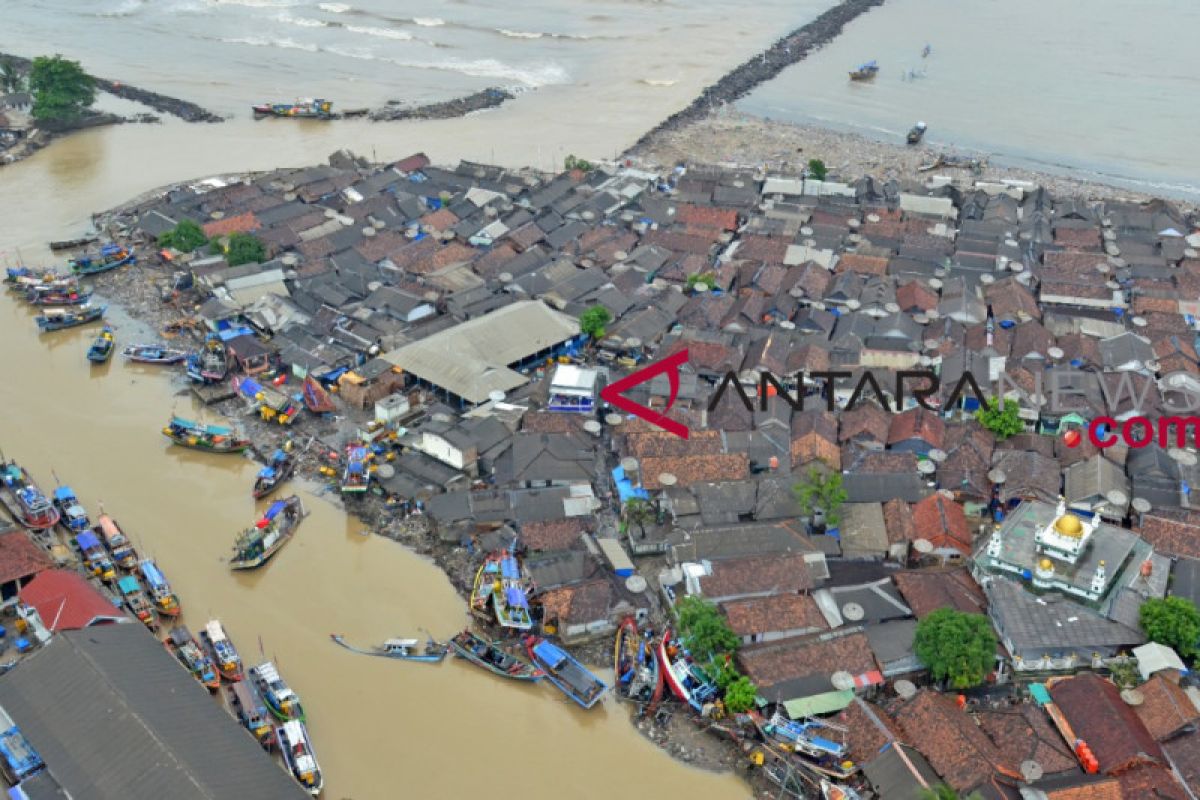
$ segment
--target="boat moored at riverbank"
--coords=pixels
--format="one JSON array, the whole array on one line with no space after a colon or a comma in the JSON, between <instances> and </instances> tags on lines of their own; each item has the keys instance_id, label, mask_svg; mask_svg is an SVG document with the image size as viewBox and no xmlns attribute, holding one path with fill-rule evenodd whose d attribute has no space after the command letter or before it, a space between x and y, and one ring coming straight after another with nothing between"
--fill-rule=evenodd
<instances>
[{"instance_id":1,"label":"boat moored at riverbank","mask_svg":"<svg viewBox=\"0 0 1200 800\"><path fill-rule=\"evenodd\" d=\"M346 642L341 634L331 634L331 640L346 649L359 654L383 657L392 659L431 663L441 662L447 655L448 645L428 638L423 649L419 649L421 641L410 638L393 638L385 640L383 644L368 650L355 647Z\"/></svg>"},{"instance_id":2,"label":"boat moored at riverbank","mask_svg":"<svg viewBox=\"0 0 1200 800\"><path fill-rule=\"evenodd\" d=\"M113 327L106 325L90 346L87 352L87 357L90 362L100 364L107 362L111 357L115 348L115 339Z\"/></svg>"},{"instance_id":3,"label":"boat moored at riverbank","mask_svg":"<svg viewBox=\"0 0 1200 800\"><path fill-rule=\"evenodd\" d=\"M85 569L94 576L107 583L113 581L116 576L115 566L107 551L93 532L88 529L75 536L75 542L83 561Z\"/></svg>"},{"instance_id":4,"label":"boat moored at riverbank","mask_svg":"<svg viewBox=\"0 0 1200 800\"><path fill-rule=\"evenodd\" d=\"M296 720L305 721L306 715L299 697L281 677L274 662L266 661L248 670L248 677L274 716L281 721Z\"/></svg>"},{"instance_id":5,"label":"boat moored at riverbank","mask_svg":"<svg viewBox=\"0 0 1200 800\"><path fill-rule=\"evenodd\" d=\"M307 513L299 497L294 495L287 498L273 502L254 526L243 531L236 540L230 564L231 569L252 569L262 566L290 540L299 524Z\"/></svg>"},{"instance_id":6,"label":"boat moored at riverbank","mask_svg":"<svg viewBox=\"0 0 1200 800\"><path fill-rule=\"evenodd\" d=\"M220 677L231 682L241 681L243 677L243 670L242 661L238 652L227 635L220 620L214 619L208 621L200 633L200 639L207 653L215 665Z\"/></svg>"},{"instance_id":7,"label":"boat moored at riverbank","mask_svg":"<svg viewBox=\"0 0 1200 800\"><path fill-rule=\"evenodd\" d=\"M114 519L102 511L97 520L96 529L103 538L105 544L117 566L124 570L131 571L136 568L138 561L138 555L132 544Z\"/></svg>"},{"instance_id":8,"label":"boat moored at riverbank","mask_svg":"<svg viewBox=\"0 0 1200 800\"><path fill-rule=\"evenodd\" d=\"M320 99L307 98L297 100L292 103L265 103L253 105L252 110L256 117L265 117L269 116L291 118L302 118L331 119L333 115L331 101Z\"/></svg>"},{"instance_id":9,"label":"boat moored at riverbank","mask_svg":"<svg viewBox=\"0 0 1200 800\"><path fill-rule=\"evenodd\" d=\"M10 461L0 466L0 499L16 522L33 531L44 531L52 528L60 521L61 515L59 511L27 474L16 462Z\"/></svg>"},{"instance_id":10,"label":"boat moored at riverbank","mask_svg":"<svg viewBox=\"0 0 1200 800\"><path fill-rule=\"evenodd\" d=\"M323 790L324 782L320 768L315 756L306 726L299 720L290 720L277 728L275 733L279 748L288 770L302 787L314 797L319 796Z\"/></svg>"},{"instance_id":11,"label":"boat moored at riverbank","mask_svg":"<svg viewBox=\"0 0 1200 800\"><path fill-rule=\"evenodd\" d=\"M274 731L267 707L250 681L239 681L228 686L228 697L231 709L241 725L247 729L265 749L270 749L274 741Z\"/></svg>"},{"instance_id":12,"label":"boat moored at riverbank","mask_svg":"<svg viewBox=\"0 0 1200 800\"><path fill-rule=\"evenodd\" d=\"M256 478L252 493L253 499L260 499L267 496L294 474L296 465L295 460L290 451L289 443L285 443L284 447L276 450L272 455L270 462L260 470Z\"/></svg>"},{"instance_id":13,"label":"boat moored at riverbank","mask_svg":"<svg viewBox=\"0 0 1200 800\"><path fill-rule=\"evenodd\" d=\"M490 642L469 630L465 630L452 637L449 644L455 655L504 678L531 682L540 680L544 675L543 671L506 652L497 642Z\"/></svg>"},{"instance_id":14,"label":"boat moored at riverbank","mask_svg":"<svg viewBox=\"0 0 1200 800\"><path fill-rule=\"evenodd\" d=\"M153 559L147 558L141 561L139 565L142 578L148 589L156 610L159 614L168 617L178 617L182 611L180 602Z\"/></svg>"},{"instance_id":15,"label":"boat moored at riverbank","mask_svg":"<svg viewBox=\"0 0 1200 800\"><path fill-rule=\"evenodd\" d=\"M181 362L188 357L187 351L154 344L132 344L122 349L122 356L132 362L159 365L173 365Z\"/></svg>"},{"instance_id":16,"label":"boat moored at riverbank","mask_svg":"<svg viewBox=\"0 0 1200 800\"><path fill-rule=\"evenodd\" d=\"M635 702L657 704L661 699L664 691L665 681L658 657L656 647L649 633L643 634L632 617L625 617L617 629L614 650L614 682L618 696Z\"/></svg>"},{"instance_id":17,"label":"boat moored at riverbank","mask_svg":"<svg viewBox=\"0 0 1200 800\"><path fill-rule=\"evenodd\" d=\"M45 307L57 307L82 305L88 302L92 295L92 291L81 289L77 286L54 286L38 285L30 288L26 294L26 300L29 305Z\"/></svg>"},{"instance_id":18,"label":"boat moored at riverbank","mask_svg":"<svg viewBox=\"0 0 1200 800\"><path fill-rule=\"evenodd\" d=\"M116 583L123 604L130 613L152 631L157 631L159 627L159 622L153 607L136 576L132 575L125 575Z\"/></svg>"},{"instance_id":19,"label":"boat moored at riverbank","mask_svg":"<svg viewBox=\"0 0 1200 800\"><path fill-rule=\"evenodd\" d=\"M243 453L252 443L229 427L205 424L174 416L164 428L162 433L178 445L207 452L222 454L230 454Z\"/></svg>"},{"instance_id":20,"label":"boat moored at riverbank","mask_svg":"<svg viewBox=\"0 0 1200 800\"><path fill-rule=\"evenodd\" d=\"M86 303L80 306L64 308L48 308L42 314L35 317L35 321L42 332L51 332L88 324L100 320L105 314L107 307L103 305L93 305Z\"/></svg>"},{"instance_id":21,"label":"boat moored at riverbank","mask_svg":"<svg viewBox=\"0 0 1200 800\"><path fill-rule=\"evenodd\" d=\"M185 626L177 626L170 631L164 645L192 674L199 682L211 691L216 691L220 686L220 676L212 660L203 650Z\"/></svg>"},{"instance_id":22,"label":"boat moored at riverbank","mask_svg":"<svg viewBox=\"0 0 1200 800\"><path fill-rule=\"evenodd\" d=\"M525 640L525 645L531 659L564 694L583 708L590 709L601 699L608 690L609 686L589 671L576 659L563 649L548 641L536 636L528 636Z\"/></svg>"},{"instance_id":23,"label":"boat moored at riverbank","mask_svg":"<svg viewBox=\"0 0 1200 800\"><path fill-rule=\"evenodd\" d=\"M705 704L717 698L717 688L711 681L694 663L681 642L672 636L672 631L668 628L658 646L658 657L666 684L674 696L690 705L696 712L702 712Z\"/></svg>"},{"instance_id":24,"label":"boat moored at riverbank","mask_svg":"<svg viewBox=\"0 0 1200 800\"><path fill-rule=\"evenodd\" d=\"M111 243L102 246L96 254L88 254L68 260L68 265L71 272L77 275L92 275L108 271L134 262L135 256L131 251L120 245Z\"/></svg>"}]
</instances>

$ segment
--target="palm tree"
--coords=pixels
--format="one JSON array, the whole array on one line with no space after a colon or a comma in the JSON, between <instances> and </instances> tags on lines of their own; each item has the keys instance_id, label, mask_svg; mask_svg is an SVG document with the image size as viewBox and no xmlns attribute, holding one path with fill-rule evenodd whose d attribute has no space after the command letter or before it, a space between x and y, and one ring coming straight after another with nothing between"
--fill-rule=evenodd
<instances>
[{"instance_id":1,"label":"palm tree","mask_svg":"<svg viewBox=\"0 0 1200 800\"><path fill-rule=\"evenodd\" d=\"M964 797L959 795L957 791L948 785L943 783L931 788L923 789L920 794L921 800L983 800L981 796L978 792L974 792Z\"/></svg>"},{"instance_id":2,"label":"palm tree","mask_svg":"<svg viewBox=\"0 0 1200 800\"><path fill-rule=\"evenodd\" d=\"M639 528L642 539L646 538L645 524L656 519L656 514L650 503L643 498L633 497L626 501L624 505L624 514L627 523L636 524Z\"/></svg>"},{"instance_id":3,"label":"palm tree","mask_svg":"<svg viewBox=\"0 0 1200 800\"><path fill-rule=\"evenodd\" d=\"M23 88L24 80L23 76L12 59L6 57L0 64L0 88L3 88L5 93L14 93L19 91Z\"/></svg>"}]
</instances>

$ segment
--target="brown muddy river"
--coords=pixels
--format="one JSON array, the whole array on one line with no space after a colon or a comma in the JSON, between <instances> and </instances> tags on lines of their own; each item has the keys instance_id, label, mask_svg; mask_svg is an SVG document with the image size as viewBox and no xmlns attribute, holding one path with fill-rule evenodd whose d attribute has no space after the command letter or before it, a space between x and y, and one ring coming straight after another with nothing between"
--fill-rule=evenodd
<instances>
[{"instance_id":1,"label":"brown muddy river","mask_svg":"<svg viewBox=\"0 0 1200 800\"><path fill-rule=\"evenodd\" d=\"M233 575L224 562L236 532L255 520L249 491L258 466L248 459L190 453L171 446L159 431L173 409L190 414L192 402L181 378L120 363L92 369L84 357L96 327L38 335L31 309L1 296L0 447L52 490L51 469L72 486L93 513L101 500L144 552L154 556L182 599L185 622L197 630L210 615L220 617L247 661L273 656L306 705L316 752L326 774L326 798L460 797L498 790L528 798L686 796L694 799L747 797L749 789L735 776L710 774L676 763L631 728L627 709L610 700L588 713L575 708L550 686L511 686L460 662L435 666L391 662L350 654L328 641L334 631L363 646L424 628L445 637L465 625L466 607L437 567L388 540L360 534L357 524L320 495L302 494L311 513L293 542L261 571ZM385 128L365 125L253 127L248 121L220 126L133 126L92 132L59 142L24 163L0 169L0 263L14 263L18 247L28 263L54 264L44 242L80 233L89 215L167 182L240 168L316 163L344 144L366 152ZM438 161L464 156L486 159L492 144L479 118L458 121L456 147L448 145L449 124L389 126L389 143L378 142L379 157L396 158L422 148ZM513 164L530 144L505 138L503 159Z\"/></svg>"}]
</instances>

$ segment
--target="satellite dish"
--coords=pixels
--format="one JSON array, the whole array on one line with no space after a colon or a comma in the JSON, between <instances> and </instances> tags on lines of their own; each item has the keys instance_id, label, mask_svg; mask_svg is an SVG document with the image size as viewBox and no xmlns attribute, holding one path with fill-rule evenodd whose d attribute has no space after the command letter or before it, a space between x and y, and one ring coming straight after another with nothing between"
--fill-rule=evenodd
<instances>
[{"instance_id":1,"label":"satellite dish","mask_svg":"<svg viewBox=\"0 0 1200 800\"><path fill-rule=\"evenodd\" d=\"M290 267L296 266L298 262L298 257L294 254L289 253L282 256L280 260L283 265Z\"/></svg>"},{"instance_id":2,"label":"satellite dish","mask_svg":"<svg viewBox=\"0 0 1200 800\"><path fill-rule=\"evenodd\" d=\"M699 293L704 293L709 291L711 289L707 283L700 282L693 285L693 291Z\"/></svg>"},{"instance_id":3,"label":"satellite dish","mask_svg":"<svg viewBox=\"0 0 1200 800\"><path fill-rule=\"evenodd\" d=\"M851 218L846 221L847 227L853 230L857 230L861 225L861 221L855 218Z\"/></svg>"},{"instance_id":4,"label":"satellite dish","mask_svg":"<svg viewBox=\"0 0 1200 800\"><path fill-rule=\"evenodd\" d=\"M884 304L884 309L887 313L891 314L895 314L901 312L901 307L897 303L893 302L889 302Z\"/></svg>"},{"instance_id":5,"label":"satellite dish","mask_svg":"<svg viewBox=\"0 0 1200 800\"><path fill-rule=\"evenodd\" d=\"M633 575L625 580L625 587L631 592L637 594L645 592L648 588L648 584L645 578L640 575Z\"/></svg>"},{"instance_id":6,"label":"satellite dish","mask_svg":"<svg viewBox=\"0 0 1200 800\"><path fill-rule=\"evenodd\" d=\"M1196 454L1185 450L1180 453L1179 459L1178 457L1177 462L1184 466L1192 466L1196 465L1198 460Z\"/></svg>"},{"instance_id":7,"label":"satellite dish","mask_svg":"<svg viewBox=\"0 0 1200 800\"><path fill-rule=\"evenodd\" d=\"M789 320L785 319L779 322L779 327L785 330L794 330L796 327L795 323Z\"/></svg>"},{"instance_id":8,"label":"satellite dish","mask_svg":"<svg viewBox=\"0 0 1200 800\"><path fill-rule=\"evenodd\" d=\"M1105 274L1110 271L1111 267L1109 264L1103 262L1095 264L1096 271L1102 274Z\"/></svg>"},{"instance_id":9,"label":"satellite dish","mask_svg":"<svg viewBox=\"0 0 1200 800\"><path fill-rule=\"evenodd\" d=\"M602 430L601 424L596 420L587 420L583 425L584 431L594 436L599 435Z\"/></svg>"},{"instance_id":10,"label":"satellite dish","mask_svg":"<svg viewBox=\"0 0 1200 800\"><path fill-rule=\"evenodd\" d=\"M638 460L633 457L626 457L621 459L620 465L626 473L636 472L638 468Z\"/></svg>"},{"instance_id":11,"label":"satellite dish","mask_svg":"<svg viewBox=\"0 0 1200 800\"><path fill-rule=\"evenodd\" d=\"M934 350L938 349L941 340L932 338L928 338L923 341L923 345L926 350Z\"/></svg>"},{"instance_id":12,"label":"satellite dish","mask_svg":"<svg viewBox=\"0 0 1200 800\"><path fill-rule=\"evenodd\" d=\"M338 215L337 211L333 209L326 209L324 213L324 217L331 220L337 217Z\"/></svg>"},{"instance_id":13,"label":"satellite dish","mask_svg":"<svg viewBox=\"0 0 1200 800\"><path fill-rule=\"evenodd\" d=\"M937 320L940 316L940 312L935 308L929 309L926 313L927 318L930 320Z\"/></svg>"},{"instance_id":14,"label":"satellite dish","mask_svg":"<svg viewBox=\"0 0 1200 800\"><path fill-rule=\"evenodd\" d=\"M929 451L928 456L929 459L935 462L943 462L947 457L947 453L940 449L934 448Z\"/></svg>"},{"instance_id":15,"label":"satellite dish","mask_svg":"<svg viewBox=\"0 0 1200 800\"><path fill-rule=\"evenodd\" d=\"M610 413L605 416L605 421L608 425L613 426L619 425L624 421L624 417L617 413Z\"/></svg>"},{"instance_id":16,"label":"satellite dish","mask_svg":"<svg viewBox=\"0 0 1200 800\"><path fill-rule=\"evenodd\" d=\"M613 252L613 258L617 261L622 261L628 258L628 253L623 250L618 250Z\"/></svg>"},{"instance_id":17,"label":"satellite dish","mask_svg":"<svg viewBox=\"0 0 1200 800\"><path fill-rule=\"evenodd\" d=\"M1144 317L1138 316L1134 316L1131 320L1132 324L1136 327L1145 327L1148 325L1148 321Z\"/></svg>"},{"instance_id":18,"label":"satellite dish","mask_svg":"<svg viewBox=\"0 0 1200 800\"><path fill-rule=\"evenodd\" d=\"M803 298L805 294L805 290L799 286L795 286L789 290L789 295L794 298L797 299Z\"/></svg>"},{"instance_id":19,"label":"satellite dish","mask_svg":"<svg viewBox=\"0 0 1200 800\"><path fill-rule=\"evenodd\" d=\"M384 463L378 465L377 470L378 476L384 479L389 479L395 475L395 468L390 464Z\"/></svg>"},{"instance_id":20,"label":"satellite dish","mask_svg":"<svg viewBox=\"0 0 1200 800\"><path fill-rule=\"evenodd\" d=\"M360 232L363 236L368 238L373 237L377 234L376 228L369 226L362 228Z\"/></svg>"},{"instance_id":21,"label":"satellite dish","mask_svg":"<svg viewBox=\"0 0 1200 800\"><path fill-rule=\"evenodd\" d=\"M658 475L658 480L659 484L665 487L675 486L677 482L677 478L674 474L665 472Z\"/></svg>"},{"instance_id":22,"label":"satellite dish","mask_svg":"<svg viewBox=\"0 0 1200 800\"><path fill-rule=\"evenodd\" d=\"M913 316L913 320L919 325L927 325L930 321L930 317L925 313L918 313Z\"/></svg>"},{"instance_id":23,"label":"satellite dish","mask_svg":"<svg viewBox=\"0 0 1200 800\"><path fill-rule=\"evenodd\" d=\"M1015 273L1019 273L1023 272L1024 268L1023 264L1019 262L1010 262L1009 267L1010 270Z\"/></svg>"},{"instance_id":24,"label":"satellite dish","mask_svg":"<svg viewBox=\"0 0 1200 800\"><path fill-rule=\"evenodd\" d=\"M933 462L928 460L923 460L918 463L918 471L925 475L933 474L937 468Z\"/></svg>"},{"instance_id":25,"label":"satellite dish","mask_svg":"<svg viewBox=\"0 0 1200 800\"><path fill-rule=\"evenodd\" d=\"M1144 701L1144 697L1141 692L1136 689L1124 689L1120 694L1122 700L1131 706L1138 706L1142 705Z\"/></svg>"},{"instance_id":26,"label":"satellite dish","mask_svg":"<svg viewBox=\"0 0 1200 800\"><path fill-rule=\"evenodd\" d=\"M1058 360L1064 357L1065 353L1061 348L1057 347L1050 347L1047 351L1048 356L1052 359Z\"/></svg>"},{"instance_id":27,"label":"satellite dish","mask_svg":"<svg viewBox=\"0 0 1200 800\"><path fill-rule=\"evenodd\" d=\"M929 280L928 283L931 288L935 290L939 290L943 288L944 282L940 279L935 277Z\"/></svg>"},{"instance_id":28,"label":"satellite dish","mask_svg":"<svg viewBox=\"0 0 1200 800\"><path fill-rule=\"evenodd\" d=\"M924 538L918 538L913 543L913 547L918 553L927 554L932 552L933 546L931 542Z\"/></svg>"},{"instance_id":29,"label":"satellite dish","mask_svg":"<svg viewBox=\"0 0 1200 800\"><path fill-rule=\"evenodd\" d=\"M847 308L853 311L861 308L861 303L858 299L850 298L846 303Z\"/></svg>"},{"instance_id":30,"label":"satellite dish","mask_svg":"<svg viewBox=\"0 0 1200 800\"><path fill-rule=\"evenodd\" d=\"M1043 768L1039 762L1032 760L1026 760L1021 763L1020 768L1020 772L1027 783L1031 783L1037 781L1043 776L1044 772Z\"/></svg>"},{"instance_id":31,"label":"satellite dish","mask_svg":"<svg viewBox=\"0 0 1200 800\"><path fill-rule=\"evenodd\" d=\"M1134 497L1131 504L1134 510L1139 513L1145 513L1151 510L1152 504L1147 499L1140 497Z\"/></svg>"},{"instance_id":32,"label":"satellite dish","mask_svg":"<svg viewBox=\"0 0 1200 800\"><path fill-rule=\"evenodd\" d=\"M995 279L993 275L988 273L985 273L980 276L980 282L985 285L989 285L994 283Z\"/></svg>"},{"instance_id":33,"label":"satellite dish","mask_svg":"<svg viewBox=\"0 0 1200 800\"><path fill-rule=\"evenodd\" d=\"M845 619L855 622L860 621L864 618L865 612L862 606L855 602L849 602L842 607L842 614Z\"/></svg>"},{"instance_id":34,"label":"satellite dish","mask_svg":"<svg viewBox=\"0 0 1200 800\"><path fill-rule=\"evenodd\" d=\"M808 237L812 236L814 232L812 228L807 226L805 226L800 228L800 234L803 236Z\"/></svg>"},{"instance_id":35,"label":"satellite dish","mask_svg":"<svg viewBox=\"0 0 1200 800\"><path fill-rule=\"evenodd\" d=\"M853 676L848 672L839 670L831 675L831 682L835 689L842 691L853 690L855 687L855 682Z\"/></svg>"},{"instance_id":36,"label":"satellite dish","mask_svg":"<svg viewBox=\"0 0 1200 800\"><path fill-rule=\"evenodd\" d=\"M897 695L903 699L907 700L915 696L917 692L917 688L912 682L906 679L900 679L895 682L894 689Z\"/></svg>"},{"instance_id":37,"label":"satellite dish","mask_svg":"<svg viewBox=\"0 0 1200 800\"><path fill-rule=\"evenodd\" d=\"M383 287L382 282L378 281L370 281L367 286L368 291L374 292Z\"/></svg>"},{"instance_id":38,"label":"satellite dish","mask_svg":"<svg viewBox=\"0 0 1200 800\"><path fill-rule=\"evenodd\" d=\"M1112 505L1123 508L1130 500L1124 491L1118 489L1114 489L1107 492L1105 495L1106 500Z\"/></svg>"},{"instance_id":39,"label":"satellite dish","mask_svg":"<svg viewBox=\"0 0 1200 800\"><path fill-rule=\"evenodd\" d=\"M940 489L938 493L943 497L949 500L954 500L954 495L952 491L946 488L942 488L944 489Z\"/></svg>"},{"instance_id":40,"label":"satellite dish","mask_svg":"<svg viewBox=\"0 0 1200 800\"><path fill-rule=\"evenodd\" d=\"M877 223L881 221L880 215L873 213L867 214L867 221L873 223Z\"/></svg>"},{"instance_id":41,"label":"satellite dish","mask_svg":"<svg viewBox=\"0 0 1200 800\"><path fill-rule=\"evenodd\" d=\"M993 484L1003 484L1006 480L1006 475L1004 471L998 468L992 470L987 473L987 477Z\"/></svg>"},{"instance_id":42,"label":"satellite dish","mask_svg":"<svg viewBox=\"0 0 1200 800\"><path fill-rule=\"evenodd\" d=\"M212 211L209 215L211 219L216 220L220 220L225 216L223 212L218 210L216 211Z\"/></svg>"}]
</instances>

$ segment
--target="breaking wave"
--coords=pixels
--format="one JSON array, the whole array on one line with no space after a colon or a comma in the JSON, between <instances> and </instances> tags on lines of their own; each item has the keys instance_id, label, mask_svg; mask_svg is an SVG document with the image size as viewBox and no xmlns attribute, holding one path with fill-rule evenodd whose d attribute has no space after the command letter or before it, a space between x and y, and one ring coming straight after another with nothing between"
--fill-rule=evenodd
<instances>
[{"instance_id":1,"label":"breaking wave","mask_svg":"<svg viewBox=\"0 0 1200 800\"><path fill-rule=\"evenodd\" d=\"M126 0L113 9L96 12L96 15L102 17L121 17L133 15L138 12L145 4L145 0Z\"/></svg>"},{"instance_id":2,"label":"breaking wave","mask_svg":"<svg viewBox=\"0 0 1200 800\"><path fill-rule=\"evenodd\" d=\"M351 10L351 6L343 3L319 3L317 7L321 10L330 13L340 14Z\"/></svg>"},{"instance_id":3,"label":"breaking wave","mask_svg":"<svg viewBox=\"0 0 1200 800\"><path fill-rule=\"evenodd\" d=\"M206 0L211 5L219 6L223 5L240 6L260 8L284 8L298 5L300 0Z\"/></svg>"},{"instance_id":4,"label":"breaking wave","mask_svg":"<svg viewBox=\"0 0 1200 800\"><path fill-rule=\"evenodd\" d=\"M219 40L225 43L264 47L275 47L283 49L295 49L310 52L317 52L321 49L315 44L302 43L286 38L273 38L269 39L258 37L238 37L236 38L223 38Z\"/></svg>"},{"instance_id":5,"label":"breaking wave","mask_svg":"<svg viewBox=\"0 0 1200 800\"><path fill-rule=\"evenodd\" d=\"M675 85L678 81L674 79L665 79L641 78L640 82L646 85L654 87L669 87Z\"/></svg>"},{"instance_id":6,"label":"breaking wave","mask_svg":"<svg viewBox=\"0 0 1200 800\"><path fill-rule=\"evenodd\" d=\"M396 40L412 40L413 36L409 33L399 30L388 28L382 28L367 26L346 25L346 30L360 34Z\"/></svg>"},{"instance_id":7,"label":"breaking wave","mask_svg":"<svg viewBox=\"0 0 1200 800\"><path fill-rule=\"evenodd\" d=\"M308 27L312 28L329 26L328 22L316 19L301 17L294 17L286 12L281 12L277 18L279 21L302 27Z\"/></svg>"},{"instance_id":8,"label":"breaking wave","mask_svg":"<svg viewBox=\"0 0 1200 800\"><path fill-rule=\"evenodd\" d=\"M446 24L445 20L435 17L413 17L412 22L417 25L424 27L438 27Z\"/></svg>"},{"instance_id":9,"label":"breaking wave","mask_svg":"<svg viewBox=\"0 0 1200 800\"><path fill-rule=\"evenodd\" d=\"M497 32L504 36L512 38L533 39L537 39L542 38L545 34L538 32L532 32L516 31L505 29L497 29Z\"/></svg>"}]
</instances>

